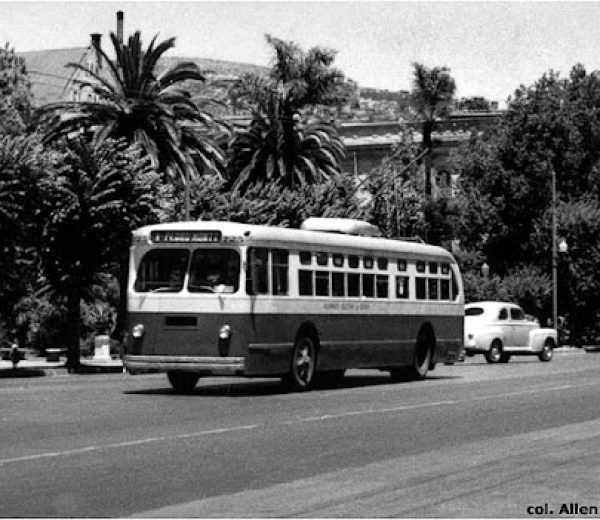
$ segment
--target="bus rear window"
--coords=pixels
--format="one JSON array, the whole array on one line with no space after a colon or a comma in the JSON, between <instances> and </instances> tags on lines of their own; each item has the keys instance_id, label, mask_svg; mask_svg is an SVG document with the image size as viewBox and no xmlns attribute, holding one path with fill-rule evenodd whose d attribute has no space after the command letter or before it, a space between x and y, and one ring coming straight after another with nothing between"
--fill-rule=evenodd
<instances>
[{"instance_id":1,"label":"bus rear window","mask_svg":"<svg viewBox=\"0 0 600 520\"><path fill-rule=\"evenodd\" d=\"M184 278L187 267L189 252L187 249L166 249L158 248L150 251L144 256L139 266L134 287L135 292L178 292L182 290Z\"/></svg>"},{"instance_id":2,"label":"bus rear window","mask_svg":"<svg viewBox=\"0 0 600 520\"><path fill-rule=\"evenodd\" d=\"M193 254L192 258L188 288L189 292L205 292L234 293L238 291L239 286L240 264L240 258L237 251L226 249L197 249Z\"/></svg>"}]
</instances>

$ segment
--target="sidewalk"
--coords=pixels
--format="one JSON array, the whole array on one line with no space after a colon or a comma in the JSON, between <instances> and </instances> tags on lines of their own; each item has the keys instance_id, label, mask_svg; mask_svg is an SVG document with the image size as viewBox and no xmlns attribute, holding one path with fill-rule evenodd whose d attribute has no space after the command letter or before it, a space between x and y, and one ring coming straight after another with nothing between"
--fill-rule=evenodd
<instances>
[{"instance_id":1,"label":"sidewalk","mask_svg":"<svg viewBox=\"0 0 600 520\"><path fill-rule=\"evenodd\" d=\"M0 378L21 377L37 377L51 375L66 375L69 373L66 367L66 358L61 357L59 361L49 361L44 357L29 357L18 362L17 368L13 370L12 361L0 360ZM81 369L76 373L118 373L123 371L123 364L121 359L115 359L108 361L94 360L93 358L81 358Z\"/></svg>"}]
</instances>

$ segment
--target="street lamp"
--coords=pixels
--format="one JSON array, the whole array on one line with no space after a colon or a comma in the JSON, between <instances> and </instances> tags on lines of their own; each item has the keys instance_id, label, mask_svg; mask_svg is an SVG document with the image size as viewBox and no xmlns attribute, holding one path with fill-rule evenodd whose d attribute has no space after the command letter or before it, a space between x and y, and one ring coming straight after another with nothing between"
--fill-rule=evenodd
<instances>
[{"instance_id":1,"label":"street lamp","mask_svg":"<svg viewBox=\"0 0 600 520\"><path fill-rule=\"evenodd\" d=\"M553 315L553 327L558 329L558 253L565 254L569 248L566 241L563 237L559 243L557 236L557 209L556 176L554 168L552 168L552 281Z\"/></svg>"}]
</instances>

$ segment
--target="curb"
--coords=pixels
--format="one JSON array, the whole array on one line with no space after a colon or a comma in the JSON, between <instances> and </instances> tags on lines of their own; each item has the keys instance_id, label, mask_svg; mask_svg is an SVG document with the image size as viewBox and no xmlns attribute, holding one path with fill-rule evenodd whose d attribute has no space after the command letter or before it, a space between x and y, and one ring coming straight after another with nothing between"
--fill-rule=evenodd
<instances>
[{"instance_id":1,"label":"curb","mask_svg":"<svg viewBox=\"0 0 600 520\"><path fill-rule=\"evenodd\" d=\"M111 363L91 363L82 361L79 368L74 371L69 371L65 365L47 366L22 366L15 368L11 366L4 368L0 367L0 378L25 378L51 376L66 375L111 373L123 373L124 369L123 365L120 361Z\"/></svg>"}]
</instances>

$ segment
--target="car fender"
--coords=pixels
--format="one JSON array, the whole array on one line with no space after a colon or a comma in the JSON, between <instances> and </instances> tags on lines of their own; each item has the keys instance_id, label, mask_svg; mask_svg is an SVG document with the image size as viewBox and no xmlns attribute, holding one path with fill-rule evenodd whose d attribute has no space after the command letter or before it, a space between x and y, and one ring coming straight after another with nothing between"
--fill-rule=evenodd
<instances>
[{"instance_id":1,"label":"car fender","mask_svg":"<svg viewBox=\"0 0 600 520\"><path fill-rule=\"evenodd\" d=\"M557 331L551 328L538 328L530 331L529 338L529 344L530 348L534 351L541 351L543 346L547 339L553 339L555 346L558 344L557 340L558 336Z\"/></svg>"},{"instance_id":2,"label":"car fender","mask_svg":"<svg viewBox=\"0 0 600 520\"><path fill-rule=\"evenodd\" d=\"M489 351L492 343L495 339L499 339L503 345L506 345L506 338L505 331L500 327L496 326L492 326L478 332L475 336L476 342L479 349Z\"/></svg>"}]
</instances>

